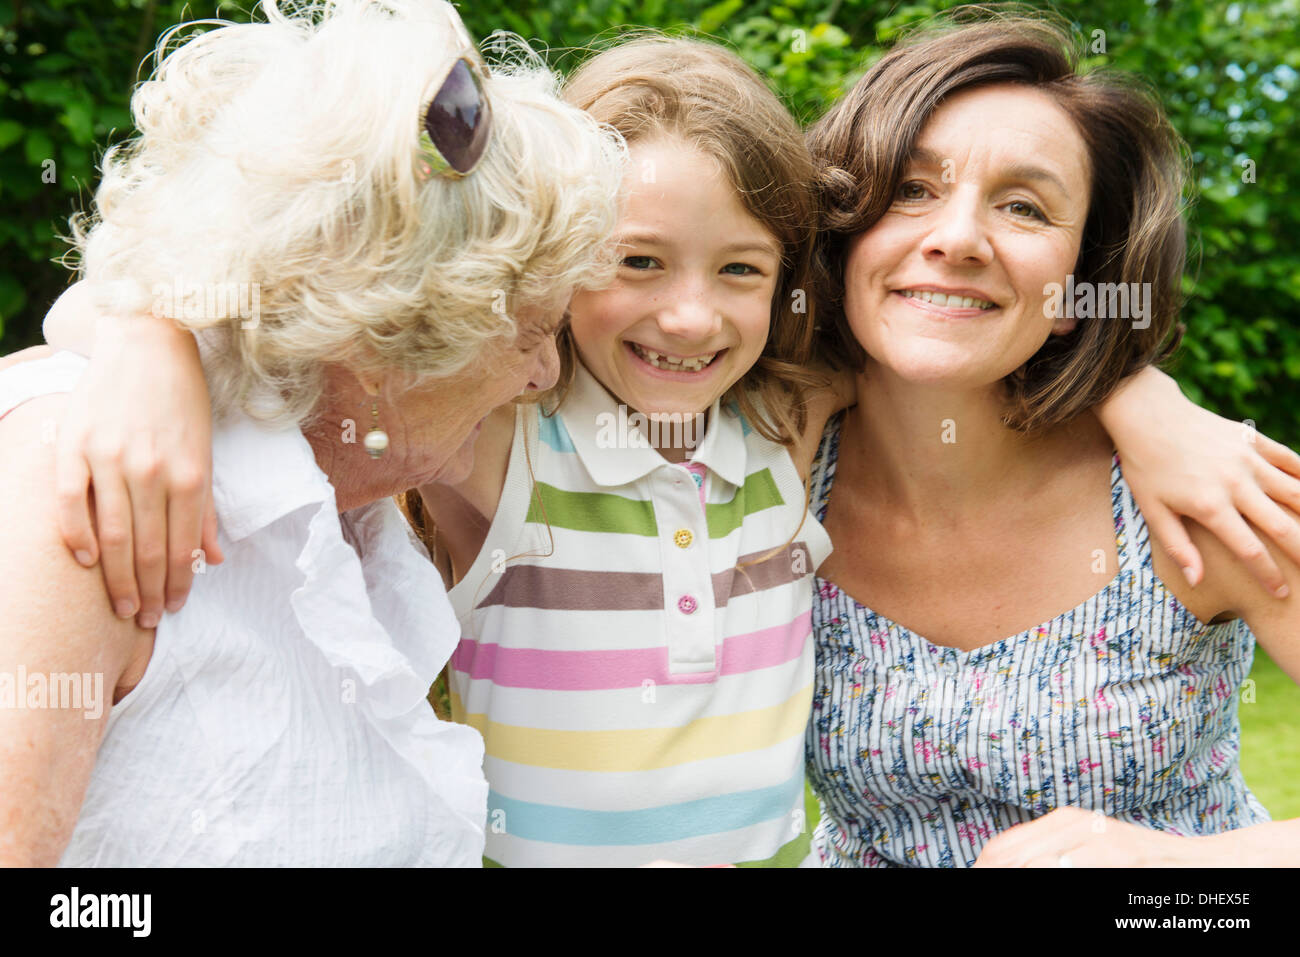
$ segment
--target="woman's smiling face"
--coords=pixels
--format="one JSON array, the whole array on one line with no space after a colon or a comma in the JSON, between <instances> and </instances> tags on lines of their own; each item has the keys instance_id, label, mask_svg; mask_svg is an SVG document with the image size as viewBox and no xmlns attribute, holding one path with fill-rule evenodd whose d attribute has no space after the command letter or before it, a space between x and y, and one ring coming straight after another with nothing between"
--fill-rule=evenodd
<instances>
[{"instance_id":1,"label":"woman's smiling face","mask_svg":"<svg viewBox=\"0 0 1300 957\"><path fill-rule=\"evenodd\" d=\"M619 400L639 412L691 414L708 410L758 360L767 340L773 300L781 268L781 246L775 237L746 210L717 161L675 138L657 138L632 144L625 206L614 236L621 260L616 281L604 290L579 292L570 304L572 334L584 366Z\"/></svg>"},{"instance_id":2,"label":"woman's smiling face","mask_svg":"<svg viewBox=\"0 0 1300 957\"><path fill-rule=\"evenodd\" d=\"M885 368L905 380L963 389L997 383L1036 353L1050 334L1069 333L1074 323L1045 315L1046 286L1063 282L1077 261L1090 199L1090 173L1087 149L1072 119L1046 94L1024 86L1001 84L955 93L934 111L918 138L891 207L880 221L851 241L845 267L845 314L856 337L868 354L868 367Z\"/></svg>"}]
</instances>

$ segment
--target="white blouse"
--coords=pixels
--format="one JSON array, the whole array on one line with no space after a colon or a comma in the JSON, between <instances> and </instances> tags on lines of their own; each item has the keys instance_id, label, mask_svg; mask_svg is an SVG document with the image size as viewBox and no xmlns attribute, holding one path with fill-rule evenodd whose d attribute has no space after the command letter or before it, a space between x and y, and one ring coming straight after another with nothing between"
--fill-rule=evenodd
<instances>
[{"instance_id":1,"label":"white blouse","mask_svg":"<svg viewBox=\"0 0 1300 957\"><path fill-rule=\"evenodd\" d=\"M214 435L214 493L225 563L201 568L184 609L162 616L148 669L139 685L112 709L80 816L60 864L75 866L479 866L483 850L487 786L482 772L483 744L477 731L437 719L426 699L429 687L457 645L459 630L441 579L390 499L338 514L333 490L299 429L272 430L241 416ZM0 415L27 398L71 389L86 363L81 357L64 353L0 373Z\"/></svg>"}]
</instances>

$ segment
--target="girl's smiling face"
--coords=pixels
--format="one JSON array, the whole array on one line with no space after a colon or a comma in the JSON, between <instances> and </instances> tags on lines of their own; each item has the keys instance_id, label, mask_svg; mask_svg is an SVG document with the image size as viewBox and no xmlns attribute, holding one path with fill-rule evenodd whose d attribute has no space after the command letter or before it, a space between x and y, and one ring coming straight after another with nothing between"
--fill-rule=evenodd
<instances>
[{"instance_id":1,"label":"girl's smiling face","mask_svg":"<svg viewBox=\"0 0 1300 957\"><path fill-rule=\"evenodd\" d=\"M632 143L624 209L614 235L621 259L616 280L606 289L577 293L570 306L572 336L583 364L612 394L632 410L647 414L692 414L705 411L755 364L766 343L781 266L781 243L745 209L719 163L687 143L669 136Z\"/></svg>"},{"instance_id":2,"label":"girl's smiling face","mask_svg":"<svg viewBox=\"0 0 1300 957\"><path fill-rule=\"evenodd\" d=\"M1045 93L1013 85L995 85L957 93L937 108L923 128L891 208L878 223L852 240L845 268L845 316L868 356L868 364L912 381L964 388L996 384L1028 360L1050 335L1070 332L1073 322L1044 314L1047 284L1062 283L1077 261L1090 198L1090 173L1087 149L1072 119Z\"/></svg>"}]
</instances>

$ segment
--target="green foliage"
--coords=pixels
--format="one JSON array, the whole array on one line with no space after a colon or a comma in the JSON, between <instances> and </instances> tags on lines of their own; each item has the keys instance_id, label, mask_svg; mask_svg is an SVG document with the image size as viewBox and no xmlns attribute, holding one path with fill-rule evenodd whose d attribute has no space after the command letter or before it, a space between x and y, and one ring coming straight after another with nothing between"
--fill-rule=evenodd
<instances>
[{"instance_id":1,"label":"green foliage","mask_svg":"<svg viewBox=\"0 0 1300 957\"><path fill-rule=\"evenodd\" d=\"M1064 0L1055 6L1091 44L1090 62L1137 72L1153 85L1192 151L1197 183L1189 217L1194 252L1187 276L1186 341L1173 370L1191 397L1228 416L1252 419L1261 430L1293 446L1300 445L1300 223L1300 138L1297 134L1296 95L1300 80L1300 0L1248 4L1211 0ZM0 351L39 341L39 319L66 282L68 273L49 261L63 251L57 238L70 212L89 203L99 151L128 132L127 91L159 31L185 17L212 15L212 4L139 0L0 0L0 98L0 207ZM483 38L498 28L515 32L543 47L556 67L570 70L588 50L617 41L631 24L711 35L733 46L773 84L800 119L808 123L839 97L907 26L953 3L886 0L476 0L461 7L472 33ZM41 181L49 160L54 162L55 182ZM247 19L228 3L220 15Z\"/></svg>"},{"instance_id":2,"label":"green foliage","mask_svg":"<svg viewBox=\"0 0 1300 957\"><path fill-rule=\"evenodd\" d=\"M40 324L46 310L69 281L70 272L52 261L68 249L61 240L72 212L89 208L96 182L97 164L104 150L133 132L128 102L139 69L162 30L187 18L188 3L153 0L63 0L0 0L0 99L4 103L0 116L0 243L0 351L7 352L41 341Z\"/></svg>"},{"instance_id":3,"label":"green foliage","mask_svg":"<svg viewBox=\"0 0 1300 957\"><path fill-rule=\"evenodd\" d=\"M1300 749L1295 736L1296 715L1300 715L1300 688L1261 648L1257 648L1250 678L1255 684L1244 686L1240 695L1238 711L1241 724L1241 769L1246 782L1275 820L1300 817Z\"/></svg>"}]
</instances>

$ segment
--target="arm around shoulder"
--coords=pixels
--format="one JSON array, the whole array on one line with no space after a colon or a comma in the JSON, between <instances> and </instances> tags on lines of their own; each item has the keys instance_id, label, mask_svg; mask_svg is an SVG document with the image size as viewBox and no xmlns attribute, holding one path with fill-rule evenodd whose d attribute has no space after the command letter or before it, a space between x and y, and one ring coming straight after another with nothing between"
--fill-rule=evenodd
<instances>
[{"instance_id":1,"label":"arm around shoulder","mask_svg":"<svg viewBox=\"0 0 1300 957\"><path fill-rule=\"evenodd\" d=\"M1206 574L1203 583L1194 590L1189 588L1171 568L1161 568L1162 563L1171 564L1167 556L1156 553L1156 570L1166 582L1176 582L1175 595L1202 621L1229 615L1245 620L1266 652L1296 683L1300 685L1300 591L1292 590L1287 597L1279 599L1264 589L1250 571L1224 543L1203 527L1193 523L1190 529L1191 538L1205 557ZM1271 556L1289 580L1300 581L1300 567L1268 537L1261 535ZM1287 509L1287 513L1294 519L1300 520L1299 516Z\"/></svg>"}]
</instances>

